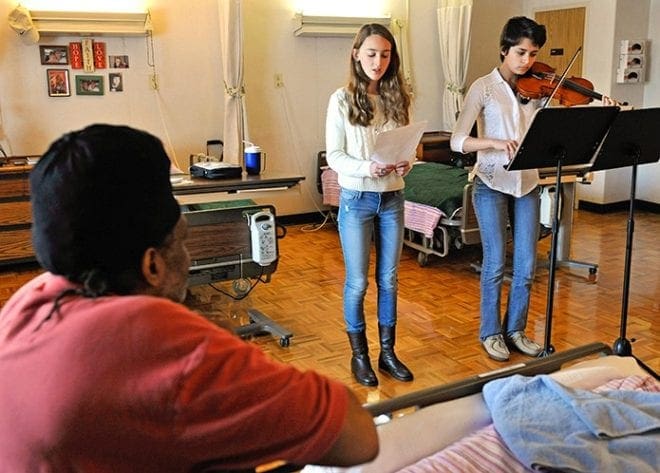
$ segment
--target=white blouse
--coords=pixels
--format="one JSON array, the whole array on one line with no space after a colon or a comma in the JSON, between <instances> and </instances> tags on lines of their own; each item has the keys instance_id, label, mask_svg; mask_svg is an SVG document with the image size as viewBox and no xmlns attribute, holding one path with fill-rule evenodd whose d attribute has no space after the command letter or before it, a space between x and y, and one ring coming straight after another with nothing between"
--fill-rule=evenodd
<instances>
[{"instance_id":1,"label":"white blouse","mask_svg":"<svg viewBox=\"0 0 660 473\"><path fill-rule=\"evenodd\" d=\"M496 67L491 73L476 80L468 91L450 141L451 149L462 153L464 143L476 120L479 137L499 139L512 139L521 142L527 129L531 123L534 113L543 103L539 100L531 100L526 104L520 103L510 86L502 77ZM493 149L477 151L477 161L471 175L476 175L491 188L518 197L525 195L534 189L539 184L539 175L536 169L517 171L506 171L505 166L510 162L506 151Z\"/></svg>"}]
</instances>

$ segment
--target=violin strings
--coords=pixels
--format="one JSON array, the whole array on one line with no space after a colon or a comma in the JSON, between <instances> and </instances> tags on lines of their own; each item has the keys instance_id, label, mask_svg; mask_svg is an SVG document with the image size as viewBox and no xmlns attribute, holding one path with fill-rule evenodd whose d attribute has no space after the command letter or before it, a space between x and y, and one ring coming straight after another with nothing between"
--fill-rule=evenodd
<instances>
[{"instance_id":1,"label":"violin strings","mask_svg":"<svg viewBox=\"0 0 660 473\"><path fill-rule=\"evenodd\" d=\"M567 78L561 85L566 87L570 89L588 96L591 96L600 100L602 95L586 87L572 81ZM556 74L546 73L539 73L544 77L539 77L539 75L533 74L533 78L534 77L540 80L547 80L551 83L549 84L554 87L553 83L556 78Z\"/></svg>"}]
</instances>

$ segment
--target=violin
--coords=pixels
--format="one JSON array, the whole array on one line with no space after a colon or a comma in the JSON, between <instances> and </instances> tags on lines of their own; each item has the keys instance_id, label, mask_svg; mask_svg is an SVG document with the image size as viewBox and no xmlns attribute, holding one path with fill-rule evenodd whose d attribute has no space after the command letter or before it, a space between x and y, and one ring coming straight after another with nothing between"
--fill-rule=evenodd
<instances>
[{"instance_id":1,"label":"violin","mask_svg":"<svg viewBox=\"0 0 660 473\"><path fill-rule=\"evenodd\" d=\"M560 75L555 73L555 69L545 63L535 62L525 75L519 77L516 84L517 92L523 101L528 101L531 99L539 99L551 96L560 79ZM553 97L558 99L560 104L565 106L584 105L590 103L593 99L602 100L603 95L594 91L594 86L589 80L579 77L572 77L564 80L559 87Z\"/></svg>"}]
</instances>

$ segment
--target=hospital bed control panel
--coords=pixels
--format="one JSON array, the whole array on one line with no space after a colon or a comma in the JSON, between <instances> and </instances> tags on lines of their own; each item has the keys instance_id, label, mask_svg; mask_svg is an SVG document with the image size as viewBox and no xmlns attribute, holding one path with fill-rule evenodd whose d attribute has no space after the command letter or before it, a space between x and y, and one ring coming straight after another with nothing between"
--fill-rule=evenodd
<instances>
[{"instance_id":1,"label":"hospital bed control panel","mask_svg":"<svg viewBox=\"0 0 660 473\"><path fill-rule=\"evenodd\" d=\"M262 266L266 266L277 259L276 232L274 217L269 211L260 211L253 214L248 215L251 238L251 244L252 258L254 262Z\"/></svg>"}]
</instances>

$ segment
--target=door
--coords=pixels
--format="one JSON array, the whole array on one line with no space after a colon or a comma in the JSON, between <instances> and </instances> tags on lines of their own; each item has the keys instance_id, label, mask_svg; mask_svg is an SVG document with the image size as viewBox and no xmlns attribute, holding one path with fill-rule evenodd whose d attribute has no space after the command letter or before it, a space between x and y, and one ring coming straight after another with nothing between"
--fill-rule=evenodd
<instances>
[{"instance_id":1,"label":"door","mask_svg":"<svg viewBox=\"0 0 660 473\"><path fill-rule=\"evenodd\" d=\"M547 36L546 43L537 56L537 61L545 63L554 68L559 75L564 71L578 48L583 46L584 38L584 30L586 7L535 12L535 21L546 26ZM566 77L582 75L582 51L578 56Z\"/></svg>"}]
</instances>

